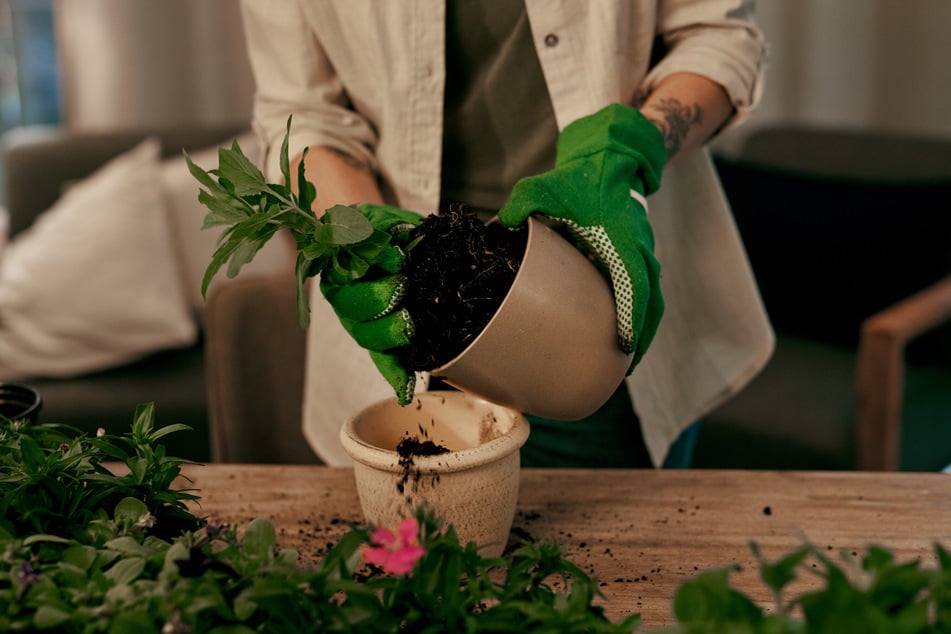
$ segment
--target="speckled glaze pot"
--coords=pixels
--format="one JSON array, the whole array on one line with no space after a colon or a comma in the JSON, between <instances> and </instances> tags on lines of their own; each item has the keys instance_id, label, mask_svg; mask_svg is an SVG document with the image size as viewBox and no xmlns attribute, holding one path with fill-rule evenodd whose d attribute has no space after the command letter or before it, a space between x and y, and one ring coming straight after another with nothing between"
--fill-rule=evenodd
<instances>
[{"instance_id":1,"label":"speckled glaze pot","mask_svg":"<svg viewBox=\"0 0 951 634\"><path fill-rule=\"evenodd\" d=\"M400 407L394 398L378 402L357 413L342 426L340 437L344 448L353 459L356 484L362 510L368 523L395 528L402 518L413 515L418 506L425 505L454 527L462 543L476 542L486 556L497 556L502 553L509 536L517 504L520 468L519 450L529 435L529 422L518 412L462 392L436 391L417 394L412 405ZM431 456L413 456L410 465L401 465L396 446L406 436L430 441L450 449L448 453Z\"/></svg>"},{"instance_id":2,"label":"speckled glaze pot","mask_svg":"<svg viewBox=\"0 0 951 634\"><path fill-rule=\"evenodd\" d=\"M430 373L460 389L525 413L556 420L578 420L595 412L609 399L626 375L633 355L623 353L618 345L614 296L608 282L592 263L569 242L540 220L530 217L525 255L512 286L499 309L480 335L456 358Z\"/></svg>"}]
</instances>

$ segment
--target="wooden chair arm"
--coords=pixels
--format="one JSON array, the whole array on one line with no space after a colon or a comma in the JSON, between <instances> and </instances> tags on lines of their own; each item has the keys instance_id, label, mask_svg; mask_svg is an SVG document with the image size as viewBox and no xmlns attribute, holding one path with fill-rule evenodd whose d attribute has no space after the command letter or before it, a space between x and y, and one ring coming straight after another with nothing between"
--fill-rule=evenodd
<instances>
[{"instance_id":1,"label":"wooden chair arm","mask_svg":"<svg viewBox=\"0 0 951 634\"><path fill-rule=\"evenodd\" d=\"M901 418L905 369L904 351L910 341L951 319L951 275L919 292L868 318L862 325L857 364L857 396L855 438L856 444L856 467L861 470L898 470L900 466Z\"/></svg>"}]
</instances>

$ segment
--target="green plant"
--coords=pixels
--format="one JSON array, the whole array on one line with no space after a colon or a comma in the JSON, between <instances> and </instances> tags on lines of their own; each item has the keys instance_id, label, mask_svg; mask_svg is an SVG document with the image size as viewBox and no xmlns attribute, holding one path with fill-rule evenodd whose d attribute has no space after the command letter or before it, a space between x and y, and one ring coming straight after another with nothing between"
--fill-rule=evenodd
<instances>
[{"instance_id":1,"label":"green plant","mask_svg":"<svg viewBox=\"0 0 951 634\"><path fill-rule=\"evenodd\" d=\"M52 534L90 544L100 543L104 538L100 524L121 499L129 497L141 500L153 517L159 519L154 532L167 535L176 534L186 527L197 527L198 519L187 510L186 501L197 497L185 490L172 490L171 485L180 475L185 460L165 455L165 448L156 442L167 434L190 429L183 425L172 425L156 429L154 425L154 405L150 403L138 406L130 432L121 435L99 434L91 438L65 425L36 425L24 420L0 421L0 530L14 537L35 534ZM109 461L122 464L126 473L117 475L103 464Z\"/></svg>"},{"instance_id":2,"label":"green plant","mask_svg":"<svg viewBox=\"0 0 951 634\"><path fill-rule=\"evenodd\" d=\"M864 634L925 634L951 632L951 557L942 546L935 544L936 567L924 567L921 561L898 562L891 551L881 546L871 545L864 554L842 552L840 564L810 543L784 555L775 562L766 561L755 542L751 548L759 563L760 577L774 597L774 608L768 612L729 585L730 568L705 571L683 584L674 599L674 611L680 625L670 630L692 634L723 633L776 634L837 634L845 632L860 632ZM790 598L785 596L790 586L798 577L799 572L822 579L821 587Z\"/></svg>"},{"instance_id":3,"label":"green plant","mask_svg":"<svg viewBox=\"0 0 951 634\"><path fill-rule=\"evenodd\" d=\"M289 116L280 154L280 166L284 183L269 183L259 169L245 156L236 140L230 148L219 148L219 167L207 171L195 164L186 152L185 157L190 172L203 187L198 200L209 209L202 228L224 227L219 244L205 273L202 284L203 295L218 271L227 263L227 276L234 277L280 229L287 229L296 242L298 254L296 268L298 318L305 328L309 323L309 309L304 283L309 278L329 269L346 281L362 278L374 263L386 256L391 237L387 232L374 229L367 217L354 207L335 205L318 218L311 208L316 194L314 185L306 179L303 159L299 162L295 181L291 178L288 143L291 121Z\"/></svg>"},{"instance_id":4,"label":"green plant","mask_svg":"<svg viewBox=\"0 0 951 634\"><path fill-rule=\"evenodd\" d=\"M611 623L596 600L601 597L597 581L567 559L558 544L527 542L498 558L484 558L474 544L461 545L453 527L420 510L394 533L354 525L314 567L304 567L294 551L280 549L272 522L257 518L243 527L207 523L190 513L186 501L199 499L190 491L174 489L185 461L167 456L157 440L186 426L155 428L152 404L138 407L131 432L117 437L103 433L91 438L63 426L0 420L0 631L30 631L135 633L364 632L633 632L641 626L637 614ZM844 552L840 563L810 543L769 562L753 543L761 578L775 599L769 611L730 586L730 567L704 571L682 584L672 604L678 623L662 631L687 633L816 634L926 634L951 632L951 554L935 544L936 567L924 567L921 561L900 562L884 547L872 546L862 555ZM821 586L793 597L787 596L801 573L819 577ZM114 461L125 474L108 470Z\"/></svg>"},{"instance_id":5,"label":"green plant","mask_svg":"<svg viewBox=\"0 0 951 634\"><path fill-rule=\"evenodd\" d=\"M355 526L313 568L302 567L295 552L278 548L275 527L266 519L253 520L243 528L203 522L188 512L184 501L198 499L193 493L172 489L184 461L167 456L156 441L184 426L153 427L154 408L149 405L138 408L130 435L88 437L66 427L7 420L0 430L0 480L3 505L0 545L0 631L31 631L136 633L211 632L230 634L249 632L436 632L440 631L505 632L517 627L540 632L631 632L638 626L636 615L612 624L592 601L600 595L596 581L566 559L556 544L525 544L505 558L483 558L473 544L461 545L453 528L420 511L398 538ZM399 575L372 564L375 549L409 554ZM129 473L116 476L104 463L110 459L124 464Z\"/></svg>"}]
</instances>

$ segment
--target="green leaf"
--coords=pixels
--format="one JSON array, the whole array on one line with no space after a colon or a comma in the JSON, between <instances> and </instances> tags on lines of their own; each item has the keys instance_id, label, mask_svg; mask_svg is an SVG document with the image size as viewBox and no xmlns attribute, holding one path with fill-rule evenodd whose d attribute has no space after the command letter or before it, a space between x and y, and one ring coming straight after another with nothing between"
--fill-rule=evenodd
<instances>
[{"instance_id":1,"label":"green leaf","mask_svg":"<svg viewBox=\"0 0 951 634\"><path fill-rule=\"evenodd\" d=\"M131 497L126 497L119 501L115 508L114 517L117 524L128 527L134 525L141 517L149 512L148 508L141 500Z\"/></svg>"},{"instance_id":2,"label":"green leaf","mask_svg":"<svg viewBox=\"0 0 951 634\"><path fill-rule=\"evenodd\" d=\"M310 319L309 300L308 294L306 290L306 283L311 266L312 260L308 259L304 253L299 253L297 259L295 268L296 284L296 302L298 321L302 328L306 330L309 326Z\"/></svg>"},{"instance_id":3,"label":"green leaf","mask_svg":"<svg viewBox=\"0 0 951 634\"><path fill-rule=\"evenodd\" d=\"M238 196L243 196L251 194L256 194L267 191L267 184L262 172L244 155L239 145L235 139L230 149L220 148L218 152L220 177L228 180L234 186L234 193Z\"/></svg>"},{"instance_id":4,"label":"green leaf","mask_svg":"<svg viewBox=\"0 0 951 634\"><path fill-rule=\"evenodd\" d=\"M256 518L250 522L246 529L242 542L243 551L251 558L260 561L267 561L273 553L276 545L276 533L273 524L268 520L264 518Z\"/></svg>"},{"instance_id":5,"label":"green leaf","mask_svg":"<svg viewBox=\"0 0 951 634\"><path fill-rule=\"evenodd\" d=\"M194 431L191 426L183 424L174 424L172 425L164 426L152 433L151 438L153 442L158 439L170 434L182 431Z\"/></svg>"},{"instance_id":6,"label":"green leaf","mask_svg":"<svg viewBox=\"0 0 951 634\"><path fill-rule=\"evenodd\" d=\"M104 573L105 577L117 585L123 585L128 584L135 580L145 571L146 561L143 557L127 557L119 560Z\"/></svg>"},{"instance_id":7,"label":"green leaf","mask_svg":"<svg viewBox=\"0 0 951 634\"><path fill-rule=\"evenodd\" d=\"M289 153L289 138L292 119L293 115L289 115L286 124L286 129L281 146L279 159L280 163L280 170L285 184L289 185L291 182L288 151Z\"/></svg>"},{"instance_id":8,"label":"green leaf","mask_svg":"<svg viewBox=\"0 0 951 634\"><path fill-rule=\"evenodd\" d=\"M129 555L143 557L148 557L152 553L134 538L130 536L122 536L111 540L105 543L105 548L119 552L125 555Z\"/></svg>"},{"instance_id":9,"label":"green leaf","mask_svg":"<svg viewBox=\"0 0 951 634\"><path fill-rule=\"evenodd\" d=\"M313 184L306 179L305 172L305 162L308 152L308 148L304 148L301 159L298 165L297 183L298 191L297 198L299 207L304 210L311 210L314 201L316 197L316 190Z\"/></svg>"},{"instance_id":10,"label":"green leaf","mask_svg":"<svg viewBox=\"0 0 951 634\"><path fill-rule=\"evenodd\" d=\"M759 623L763 618L762 610L746 596L736 591L729 586L728 580L731 569L723 568L700 573L697 577L683 583L676 594L674 601L674 612L680 622L687 623L743 623L751 625Z\"/></svg>"},{"instance_id":11,"label":"green leaf","mask_svg":"<svg viewBox=\"0 0 951 634\"><path fill-rule=\"evenodd\" d=\"M39 543L70 544L75 542L73 540L60 536L49 534L32 534L23 539L23 544L27 546Z\"/></svg>"},{"instance_id":12,"label":"green leaf","mask_svg":"<svg viewBox=\"0 0 951 634\"><path fill-rule=\"evenodd\" d=\"M69 612L56 606L48 605L39 605L33 618L33 624L37 630L48 630L59 627L70 620L71 616Z\"/></svg>"},{"instance_id":13,"label":"green leaf","mask_svg":"<svg viewBox=\"0 0 951 634\"><path fill-rule=\"evenodd\" d=\"M215 180L208 172L193 162L187 151L183 150L183 155L190 173L198 182L209 190L213 191L218 191L221 189L219 184Z\"/></svg>"},{"instance_id":14,"label":"green leaf","mask_svg":"<svg viewBox=\"0 0 951 634\"><path fill-rule=\"evenodd\" d=\"M96 548L86 545L76 545L64 550L62 557L63 561L83 570L88 570L96 560L97 554Z\"/></svg>"},{"instance_id":15,"label":"green leaf","mask_svg":"<svg viewBox=\"0 0 951 634\"><path fill-rule=\"evenodd\" d=\"M214 196L203 190L199 194L198 201L210 210L203 218L202 230L223 225L229 225L246 220L250 215L251 211L245 205L231 197Z\"/></svg>"},{"instance_id":16,"label":"green leaf","mask_svg":"<svg viewBox=\"0 0 951 634\"><path fill-rule=\"evenodd\" d=\"M370 237L374 230L372 225L363 213L351 207L340 205L335 205L327 210L321 220L321 225L319 235L315 231L315 237L321 241L336 245L349 245L358 243Z\"/></svg>"},{"instance_id":17,"label":"green leaf","mask_svg":"<svg viewBox=\"0 0 951 634\"><path fill-rule=\"evenodd\" d=\"M154 623L147 610L143 608L132 612L124 612L118 615L113 621L109 629L109 634L140 634L147 632L154 631Z\"/></svg>"},{"instance_id":18,"label":"green leaf","mask_svg":"<svg viewBox=\"0 0 951 634\"><path fill-rule=\"evenodd\" d=\"M147 438L153 429L154 421L154 402L139 404L136 408L132 428L133 436L137 438Z\"/></svg>"},{"instance_id":19,"label":"green leaf","mask_svg":"<svg viewBox=\"0 0 951 634\"><path fill-rule=\"evenodd\" d=\"M40 465L45 461L46 454L32 438L26 436L22 436L19 442L21 458L25 468L29 471L36 471Z\"/></svg>"},{"instance_id":20,"label":"green leaf","mask_svg":"<svg viewBox=\"0 0 951 634\"><path fill-rule=\"evenodd\" d=\"M763 581L776 593L780 593L784 587L796 578L795 570L807 556L813 552L813 548L809 546L802 547L782 557L778 562L771 564L762 559L756 544L751 544L750 547L754 554L760 561L760 574Z\"/></svg>"}]
</instances>

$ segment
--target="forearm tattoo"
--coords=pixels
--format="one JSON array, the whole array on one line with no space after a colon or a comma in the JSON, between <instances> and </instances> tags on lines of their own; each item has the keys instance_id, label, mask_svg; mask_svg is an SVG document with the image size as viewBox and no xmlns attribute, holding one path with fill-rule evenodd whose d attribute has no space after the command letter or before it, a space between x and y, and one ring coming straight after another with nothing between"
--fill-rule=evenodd
<instances>
[{"instance_id":1,"label":"forearm tattoo","mask_svg":"<svg viewBox=\"0 0 951 634\"><path fill-rule=\"evenodd\" d=\"M685 105L675 98L665 97L649 105L645 115L663 134L668 157L676 155L680 150L692 127L702 124L703 113L699 104ZM657 116L653 116L656 112Z\"/></svg>"}]
</instances>

